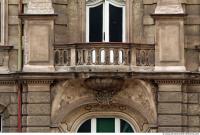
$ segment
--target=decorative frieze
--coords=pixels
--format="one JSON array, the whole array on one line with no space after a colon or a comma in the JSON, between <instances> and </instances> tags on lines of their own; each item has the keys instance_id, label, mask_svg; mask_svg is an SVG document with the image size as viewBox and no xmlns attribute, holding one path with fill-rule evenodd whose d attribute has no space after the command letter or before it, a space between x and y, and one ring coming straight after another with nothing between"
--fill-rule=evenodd
<instances>
[{"instance_id":1,"label":"decorative frieze","mask_svg":"<svg viewBox=\"0 0 200 135\"><path fill-rule=\"evenodd\" d=\"M0 85L8 86L13 85L17 84L16 83L15 81L10 81L12 80L8 81L10 80L6 81L0 81Z\"/></svg>"},{"instance_id":2,"label":"decorative frieze","mask_svg":"<svg viewBox=\"0 0 200 135\"><path fill-rule=\"evenodd\" d=\"M166 80L162 79L164 80L155 80L154 82L158 84L176 84L174 85L179 84L187 84L192 85L199 84L200 86L200 80Z\"/></svg>"},{"instance_id":3,"label":"decorative frieze","mask_svg":"<svg viewBox=\"0 0 200 135\"><path fill-rule=\"evenodd\" d=\"M24 83L27 84L52 84L53 82L53 80L24 80Z\"/></svg>"}]
</instances>

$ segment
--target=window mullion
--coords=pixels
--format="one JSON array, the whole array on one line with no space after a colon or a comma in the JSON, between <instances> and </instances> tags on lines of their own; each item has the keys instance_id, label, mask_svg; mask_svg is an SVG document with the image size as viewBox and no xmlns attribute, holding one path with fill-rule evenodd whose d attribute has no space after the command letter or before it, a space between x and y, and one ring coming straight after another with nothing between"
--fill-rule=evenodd
<instances>
[{"instance_id":1,"label":"window mullion","mask_svg":"<svg viewBox=\"0 0 200 135\"><path fill-rule=\"evenodd\" d=\"M87 13L86 20L86 42L89 42L89 38L90 34L89 29L89 17L90 19L89 12L89 7L86 7L86 15Z\"/></svg>"},{"instance_id":2,"label":"window mullion","mask_svg":"<svg viewBox=\"0 0 200 135\"><path fill-rule=\"evenodd\" d=\"M125 26L126 22L126 18L124 17L126 17L126 13L125 6L123 6L123 8L122 13L123 11L122 15L123 13L122 23L123 27L122 25L123 30L122 33L123 34L122 37L122 41L125 42L126 40L126 26L125 28L126 24Z\"/></svg>"},{"instance_id":3,"label":"window mullion","mask_svg":"<svg viewBox=\"0 0 200 135\"><path fill-rule=\"evenodd\" d=\"M120 119L119 118L115 118L115 133L120 133Z\"/></svg>"},{"instance_id":4,"label":"window mullion","mask_svg":"<svg viewBox=\"0 0 200 135\"><path fill-rule=\"evenodd\" d=\"M97 121L96 123L96 118L92 118L94 119L91 119L91 133L96 133L96 125Z\"/></svg>"}]
</instances>

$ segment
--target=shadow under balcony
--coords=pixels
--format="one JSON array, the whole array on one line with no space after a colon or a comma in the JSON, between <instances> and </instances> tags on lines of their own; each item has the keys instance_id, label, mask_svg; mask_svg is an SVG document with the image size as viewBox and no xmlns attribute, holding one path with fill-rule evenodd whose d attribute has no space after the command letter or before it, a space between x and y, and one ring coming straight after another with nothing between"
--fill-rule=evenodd
<instances>
[{"instance_id":1,"label":"shadow under balcony","mask_svg":"<svg viewBox=\"0 0 200 135\"><path fill-rule=\"evenodd\" d=\"M143 71L153 71L155 64L155 45L153 44L144 44L122 43L75 43L73 44L55 44L54 47L54 60L56 71L60 72L117 72L122 72Z\"/></svg>"}]
</instances>

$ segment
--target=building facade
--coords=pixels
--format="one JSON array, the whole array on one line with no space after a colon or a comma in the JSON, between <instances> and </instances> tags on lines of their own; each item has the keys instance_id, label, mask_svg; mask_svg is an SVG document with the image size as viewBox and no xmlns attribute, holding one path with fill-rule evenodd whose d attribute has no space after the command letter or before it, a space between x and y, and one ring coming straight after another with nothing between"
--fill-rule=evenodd
<instances>
[{"instance_id":1,"label":"building facade","mask_svg":"<svg viewBox=\"0 0 200 135\"><path fill-rule=\"evenodd\" d=\"M0 104L1 132L115 132L200 132L200 53L200 0L20 0L0 0L1 13L0 60Z\"/></svg>"}]
</instances>

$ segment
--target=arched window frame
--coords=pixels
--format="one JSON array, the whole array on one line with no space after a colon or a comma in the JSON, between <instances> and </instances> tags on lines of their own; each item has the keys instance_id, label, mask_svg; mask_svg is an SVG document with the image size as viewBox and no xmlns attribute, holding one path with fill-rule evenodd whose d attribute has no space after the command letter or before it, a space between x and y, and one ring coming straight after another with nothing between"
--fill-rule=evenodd
<instances>
[{"instance_id":1,"label":"arched window frame","mask_svg":"<svg viewBox=\"0 0 200 135\"><path fill-rule=\"evenodd\" d=\"M122 42L126 42L126 33L127 35L126 30L126 4L125 0L86 0L86 42L89 42L89 9L93 7L99 6L99 5L103 4L103 31L105 38L102 42L109 42L109 4L111 4L117 7L118 7L122 8L123 16L122 20L123 26L122 25L123 30L122 35Z\"/></svg>"},{"instance_id":2,"label":"arched window frame","mask_svg":"<svg viewBox=\"0 0 200 135\"><path fill-rule=\"evenodd\" d=\"M120 133L120 128L121 124L120 126L120 120L121 118L110 116L111 117L108 116L106 117L96 117L90 118L91 122L91 133L97 133L96 130L96 120L99 118L114 118L115 120L115 133ZM124 119L121 119L125 121L130 125L134 132L136 132L136 130L134 126L128 121ZM88 120L90 119L88 119L83 121L82 121L78 127L77 126L76 132L78 132L78 130L82 124L86 122Z\"/></svg>"}]
</instances>

